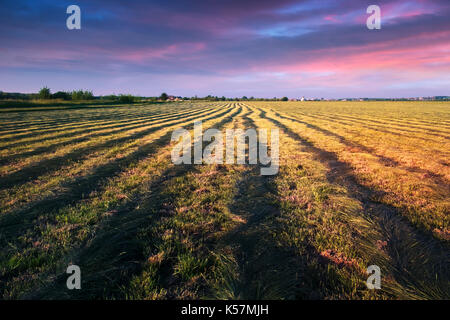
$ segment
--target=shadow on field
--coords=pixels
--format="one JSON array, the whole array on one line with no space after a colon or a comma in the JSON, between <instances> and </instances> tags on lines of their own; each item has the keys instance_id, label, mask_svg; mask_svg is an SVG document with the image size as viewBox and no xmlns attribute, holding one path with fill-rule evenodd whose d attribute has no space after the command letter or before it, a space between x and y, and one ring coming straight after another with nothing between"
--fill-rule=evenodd
<instances>
[{"instance_id":1,"label":"shadow on field","mask_svg":"<svg viewBox=\"0 0 450 320\"><path fill-rule=\"evenodd\" d=\"M141 229L145 226L156 225L162 217L161 211L165 204L174 200L164 194L165 182L173 178L195 171L195 167L191 165L182 165L169 168L158 178L150 184L146 194L130 200L127 204L117 209L113 216L102 221L95 236L73 253L71 260L82 269L82 290L67 291L66 284L67 275L60 272L56 279L52 281L50 285L30 294L31 299L99 299L124 298L123 287L127 285L132 277L142 271L142 266L148 257L145 256L144 247L148 239L143 239L140 235Z\"/></svg>"},{"instance_id":2,"label":"shadow on field","mask_svg":"<svg viewBox=\"0 0 450 320\"><path fill-rule=\"evenodd\" d=\"M64 207L75 203L81 200L95 190L99 189L107 178L115 175L120 172L133 162L136 162L155 152L160 148L164 147L170 140L170 133L168 133L156 141L144 146L135 152L124 158L116 159L112 162L98 168L90 175L72 181L65 186L66 191L56 197L42 200L33 204L28 208L9 213L5 215L0 216L0 243L5 249L0 255L7 259L9 254L22 250L24 245L21 240L24 234L32 233L38 223L52 223L59 210ZM7 281L12 278L20 275L23 270L18 268L6 271L2 274L1 281Z\"/></svg>"},{"instance_id":3,"label":"shadow on field","mask_svg":"<svg viewBox=\"0 0 450 320\"><path fill-rule=\"evenodd\" d=\"M328 130L312 124L299 120L300 119L284 116L277 112L273 113L278 117L284 119L303 124L309 128L320 132L328 136L336 138L339 142L347 146L353 147L378 158L380 163L385 166L392 167L398 167L410 172L426 174L428 175L430 180L439 185L445 186L448 188L450 187L448 182L449 181L445 179L444 175L440 175L425 169L419 167L411 166L407 166L403 165L394 159L384 156L378 154L374 149L349 140L342 136Z\"/></svg>"},{"instance_id":4,"label":"shadow on field","mask_svg":"<svg viewBox=\"0 0 450 320\"><path fill-rule=\"evenodd\" d=\"M415 130L411 130L409 129L414 128L425 131L429 131L428 132L427 134L435 136L442 137L449 139L448 132L443 131L435 129L420 127L421 126L416 126L412 124L402 124L394 121L393 125L406 129L399 129L395 128L395 129L407 132L413 133L417 133L417 131ZM379 121L372 119L366 119L360 120L362 119L354 117L347 115L341 115L340 117L336 116L336 118L349 121L354 121L360 123L367 124L367 122L372 123L376 123L380 124L375 126L379 127L384 128L390 124L385 122Z\"/></svg>"},{"instance_id":5,"label":"shadow on field","mask_svg":"<svg viewBox=\"0 0 450 320\"><path fill-rule=\"evenodd\" d=\"M390 134L401 137L409 137L428 142L428 141L432 141L436 142L437 141L427 138L423 137L419 137L416 135L411 135L404 133L397 132L386 129L386 125L380 125L372 124L368 125L366 121L371 121L367 120L362 121L359 119L347 119L340 116L335 115L331 116L326 116L334 122L339 123L346 125L352 125L353 122L360 123L361 127L367 128L376 131ZM427 135L435 136L441 138L450 139L449 135L443 135L431 132L426 132ZM396 129L406 132L417 134L417 131L404 129ZM323 117L314 115L308 115L308 117L319 119L323 119ZM345 122L350 120L352 123Z\"/></svg>"},{"instance_id":6,"label":"shadow on field","mask_svg":"<svg viewBox=\"0 0 450 320\"><path fill-rule=\"evenodd\" d=\"M117 158L106 164L95 169L90 175L81 177L74 180L63 186L65 191L56 197L52 197L33 203L27 208L19 210L0 216L1 235L0 240L0 244L5 245L15 239L28 230L34 228L37 218L43 218L52 219L51 217L57 214L58 210L66 206L77 202L93 191L101 187L105 180L117 174L127 167L131 164L137 162L154 153L168 144L171 138L171 132L168 133L152 142L144 145L134 152L123 158ZM207 119L214 119L229 112L228 108L226 111Z\"/></svg>"},{"instance_id":7,"label":"shadow on field","mask_svg":"<svg viewBox=\"0 0 450 320\"><path fill-rule=\"evenodd\" d=\"M165 127L166 127L165 123L152 127L143 131L126 136L113 140L109 140L102 143L80 148L62 156L46 159L17 171L9 175L0 178L0 190L8 189L18 184L33 180L40 176L56 170L66 164L73 162L80 161L87 158L91 152L95 152L101 150L113 147L121 143L126 143L143 137L149 134ZM183 119L170 125L181 124L187 120ZM215 117L219 117L227 113L229 109L219 114L215 115ZM201 115L203 116L207 116L212 114L217 111L212 111Z\"/></svg>"},{"instance_id":8,"label":"shadow on field","mask_svg":"<svg viewBox=\"0 0 450 320\"><path fill-rule=\"evenodd\" d=\"M119 209L113 216L102 221L97 233L79 249L75 249L70 258L83 269L83 291L67 291L65 284L68 275L63 273L58 275L54 284L29 295L33 298L62 299L75 299L124 298L122 288L128 284L133 276L140 273L142 269L142 264L147 260L143 250L144 245L150 239L141 239L140 234L142 229L156 224L163 216L162 209L176 200L169 197L164 193L166 183L173 179L198 170L195 165L178 165L168 169L149 185L148 192L137 197ZM220 114L229 114L213 127L219 128L229 122L243 110L239 108L230 114L234 107ZM209 117L210 120L220 116ZM190 125L184 128L188 129L193 127Z\"/></svg>"},{"instance_id":9,"label":"shadow on field","mask_svg":"<svg viewBox=\"0 0 450 320\"><path fill-rule=\"evenodd\" d=\"M388 241L387 250L391 260L391 271L397 282L421 298L441 299L450 299L450 273L448 267L450 260L450 256L448 244L436 239L428 232L416 229L395 207L372 200L372 196L380 193L358 183L352 169L347 163L339 161L336 154L319 148L277 120L267 116L265 111L261 110L260 116L270 121L279 127L292 138L301 143L305 151L314 154L317 159L329 168L327 178L329 182L343 185L348 191L350 196L357 199L363 204L365 212L379 224L382 233Z\"/></svg>"},{"instance_id":10,"label":"shadow on field","mask_svg":"<svg viewBox=\"0 0 450 320\"><path fill-rule=\"evenodd\" d=\"M279 208L271 202L274 194L271 188L272 178L259 175L259 167L256 168L244 176L237 187L239 191L233 203L230 207L230 211L244 219L245 223L222 238L219 243L218 250L226 252L230 250L235 258L238 266L236 277L228 280L226 284L212 292L213 298L226 299L257 300L295 299L300 297L300 290L304 291L302 298L309 297L315 294L313 289L309 290L305 287L300 288L307 266L304 257L297 255L291 248L277 246L272 234L280 229L276 219L280 213Z\"/></svg>"},{"instance_id":11,"label":"shadow on field","mask_svg":"<svg viewBox=\"0 0 450 320\"><path fill-rule=\"evenodd\" d=\"M230 211L241 218L245 222L231 231L220 239L215 251L223 252L227 255L233 255L236 261L237 269L229 273L234 275L226 279L224 284L211 290L210 294L213 298L224 299L258 300L299 299L315 299L320 298L318 274L309 272L308 260L313 259L318 260L318 255L314 248L310 248L308 256L301 256L290 247L281 247L272 235L281 232L283 227L278 221L280 214L280 209L276 203L277 192L274 188L273 176L261 176L259 165L246 171L235 187L238 191L234 200L230 207ZM254 121L246 115L245 127L255 128L257 127Z\"/></svg>"}]
</instances>

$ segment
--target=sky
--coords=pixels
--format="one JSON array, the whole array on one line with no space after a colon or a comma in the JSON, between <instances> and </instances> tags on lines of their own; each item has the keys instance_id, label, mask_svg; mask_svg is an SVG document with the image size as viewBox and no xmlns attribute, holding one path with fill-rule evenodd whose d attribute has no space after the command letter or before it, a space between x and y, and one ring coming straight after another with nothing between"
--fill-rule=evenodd
<instances>
[{"instance_id":1,"label":"sky","mask_svg":"<svg viewBox=\"0 0 450 320\"><path fill-rule=\"evenodd\" d=\"M35 92L46 85L54 92L61 90L90 89L95 95L124 94L155 96L164 92L179 96L209 95L233 97L249 96L270 98L287 96L291 98L306 97L340 98L353 97L406 97L450 95L450 0L315 0L292 1L288 0L161 0L72 0L0 0L0 90L7 92ZM378 5L381 9L381 30L369 30L366 25L368 5ZM81 10L81 30L69 30L66 26L68 5L78 5Z\"/></svg>"}]
</instances>

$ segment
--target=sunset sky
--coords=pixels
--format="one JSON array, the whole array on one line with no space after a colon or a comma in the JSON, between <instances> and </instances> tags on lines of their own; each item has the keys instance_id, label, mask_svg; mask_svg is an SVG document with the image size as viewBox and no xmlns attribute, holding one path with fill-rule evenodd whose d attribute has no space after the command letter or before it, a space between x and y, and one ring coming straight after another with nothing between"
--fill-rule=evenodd
<instances>
[{"instance_id":1,"label":"sunset sky","mask_svg":"<svg viewBox=\"0 0 450 320\"><path fill-rule=\"evenodd\" d=\"M158 95L164 91L170 94L186 96L200 95L272 97L276 96L340 98L347 97L407 97L441 95L450 95L450 0L388 0L384 1L346 0L323 0L309 1L269 0L179 1L173 0L157 1L81 0L77 1L39 0L0 0L0 90L8 92L35 92L46 85L54 92L59 90L92 89L96 95L126 93L147 96ZM80 6L82 15L81 30L67 30L66 25L66 8L73 3ZM373 4L381 6L382 30L368 30L366 26L367 7Z\"/></svg>"}]
</instances>

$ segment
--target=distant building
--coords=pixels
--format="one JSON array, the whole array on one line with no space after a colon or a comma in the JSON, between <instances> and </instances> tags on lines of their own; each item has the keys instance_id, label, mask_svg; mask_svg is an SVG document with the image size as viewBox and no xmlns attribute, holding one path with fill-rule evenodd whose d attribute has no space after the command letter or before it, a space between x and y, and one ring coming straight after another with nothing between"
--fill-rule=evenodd
<instances>
[{"instance_id":1,"label":"distant building","mask_svg":"<svg viewBox=\"0 0 450 320\"><path fill-rule=\"evenodd\" d=\"M172 96L168 96L168 99L165 101L182 101L184 100L180 97Z\"/></svg>"}]
</instances>

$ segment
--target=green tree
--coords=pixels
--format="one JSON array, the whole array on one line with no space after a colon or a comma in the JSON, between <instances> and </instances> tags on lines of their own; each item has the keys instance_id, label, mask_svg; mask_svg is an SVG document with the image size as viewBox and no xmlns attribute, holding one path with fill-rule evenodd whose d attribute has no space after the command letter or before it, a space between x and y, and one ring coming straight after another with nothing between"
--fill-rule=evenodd
<instances>
[{"instance_id":1,"label":"green tree","mask_svg":"<svg viewBox=\"0 0 450 320\"><path fill-rule=\"evenodd\" d=\"M72 100L81 100L82 98L82 90L75 91L75 89L71 94Z\"/></svg>"},{"instance_id":2,"label":"green tree","mask_svg":"<svg viewBox=\"0 0 450 320\"><path fill-rule=\"evenodd\" d=\"M284 97L280 100L283 101L288 101L288 97Z\"/></svg>"},{"instance_id":3,"label":"green tree","mask_svg":"<svg viewBox=\"0 0 450 320\"><path fill-rule=\"evenodd\" d=\"M39 94L39 99L50 99L51 97L51 93L49 88L47 87L42 87L44 88L40 89L39 93L38 96Z\"/></svg>"},{"instance_id":4,"label":"green tree","mask_svg":"<svg viewBox=\"0 0 450 320\"><path fill-rule=\"evenodd\" d=\"M166 93L162 93L160 97L160 99L164 101L168 99L168 95Z\"/></svg>"},{"instance_id":5,"label":"green tree","mask_svg":"<svg viewBox=\"0 0 450 320\"><path fill-rule=\"evenodd\" d=\"M94 99L94 97L92 91L87 91L79 90L77 91L73 91L71 94L72 100L90 100Z\"/></svg>"},{"instance_id":6,"label":"green tree","mask_svg":"<svg viewBox=\"0 0 450 320\"><path fill-rule=\"evenodd\" d=\"M94 98L93 92L91 91L85 90L87 91L84 91L83 99L86 100L93 100Z\"/></svg>"}]
</instances>

